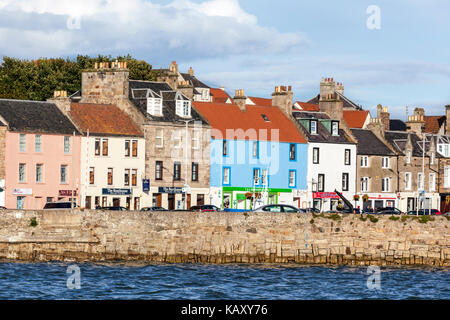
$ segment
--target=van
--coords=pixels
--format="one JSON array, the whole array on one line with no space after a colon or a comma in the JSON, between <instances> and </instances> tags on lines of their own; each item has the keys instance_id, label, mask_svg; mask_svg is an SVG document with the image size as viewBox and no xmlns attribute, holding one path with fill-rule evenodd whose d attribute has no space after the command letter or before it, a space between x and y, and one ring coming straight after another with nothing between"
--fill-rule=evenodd
<instances>
[{"instance_id":1,"label":"van","mask_svg":"<svg viewBox=\"0 0 450 320\"><path fill-rule=\"evenodd\" d=\"M50 209L71 209L72 207L72 203L69 201L65 202L52 202L46 203L43 209L45 210ZM75 203L74 205L74 209L76 207Z\"/></svg>"}]
</instances>

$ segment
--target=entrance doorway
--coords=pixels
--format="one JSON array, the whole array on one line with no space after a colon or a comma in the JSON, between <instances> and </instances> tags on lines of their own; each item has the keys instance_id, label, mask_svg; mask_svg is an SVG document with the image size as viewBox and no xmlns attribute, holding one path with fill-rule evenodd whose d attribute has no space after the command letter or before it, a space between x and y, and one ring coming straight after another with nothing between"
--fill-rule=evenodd
<instances>
[{"instance_id":1,"label":"entrance doorway","mask_svg":"<svg viewBox=\"0 0 450 320\"><path fill-rule=\"evenodd\" d=\"M175 210L175 194L168 194L168 209L171 210Z\"/></svg>"},{"instance_id":2,"label":"entrance doorway","mask_svg":"<svg viewBox=\"0 0 450 320\"><path fill-rule=\"evenodd\" d=\"M86 196L85 203L85 208L87 209L91 209L91 196Z\"/></svg>"},{"instance_id":3,"label":"entrance doorway","mask_svg":"<svg viewBox=\"0 0 450 320\"><path fill-rule=\"evenodd\" d=\"M113 198L113 206L120 206L120 198Z\"/></svg>"}]
</instances>

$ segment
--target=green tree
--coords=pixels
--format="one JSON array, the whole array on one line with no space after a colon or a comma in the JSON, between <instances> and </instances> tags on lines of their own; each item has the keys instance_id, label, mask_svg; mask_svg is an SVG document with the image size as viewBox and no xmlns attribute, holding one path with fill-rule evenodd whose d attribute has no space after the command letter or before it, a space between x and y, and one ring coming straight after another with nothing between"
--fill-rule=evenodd
<instances>
[{"instance_id":1,"label":"green tree","mask_svg":"<svg viewBox=\"0 0 450 320\"><path fill-rule=\"evenodd\" d=\"M156 81L156 71L152 69L152 65L142 60L138 60L129 55L116 57L99 55L96 57L92 57L85 55L78 55L75 59L51 58L43 58L36 60L24 60L8 57L3 57L3 61L0 65L0 98L12 99L35 100L43 101L53 96L54 90L65 90L71 94L81 89L81 71L88 69L93 69L96 62L126 61L130 74L130 79Z\"/></svg>"}]
</instances>

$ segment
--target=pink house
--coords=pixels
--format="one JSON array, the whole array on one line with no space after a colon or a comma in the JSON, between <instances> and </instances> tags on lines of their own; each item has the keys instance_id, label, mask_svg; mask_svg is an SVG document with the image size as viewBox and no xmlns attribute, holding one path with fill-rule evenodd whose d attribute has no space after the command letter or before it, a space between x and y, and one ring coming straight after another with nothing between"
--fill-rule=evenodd
<instances>
[{"instance_id":1,"label":"pink house","mask_svg":"<svg viewBox=\"0 0 450 320\"><path fill-rule=\"evenodd\" d=\"M79 132L73 124L53 103L15 100L8 100L0 99L0 121L7 125L5 152L5 206L9 209L42 209L46 202L54 202L60 200L69 201L73 196L79 205L80 163L81 136Z\"/></svg>"}]
</instances>

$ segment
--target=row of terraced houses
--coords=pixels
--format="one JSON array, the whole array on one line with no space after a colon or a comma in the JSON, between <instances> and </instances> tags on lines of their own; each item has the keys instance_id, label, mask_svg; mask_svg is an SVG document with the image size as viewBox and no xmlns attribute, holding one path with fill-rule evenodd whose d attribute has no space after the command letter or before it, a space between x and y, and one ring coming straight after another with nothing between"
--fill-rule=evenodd
<instances>
[{"instance_id":1,"label":"row of terraced houses","mask_svg":"<svg viewBox=\"0 0 450 320\"><path fill-rule=\"evenodd\" d=\"M130 80L126 62L98 63L95 68L82 72L82 89L74 94L59 90L45 102L0 99L0 205L8 208L41 209L47 202L72 201L85 208L120 206L135 210L150 206L160 206L170 209L188 209L193 205L212 204L223 208L247 210L267 203L286 203L302 208L315 208L325 211L351 206L361 208L396 207L403 211L421 208L450 209L450 105L442 116L426 116L423 109L417 107L406 122L391 119L387 107L378 106L376 117L344 95L344 86L330 78L321 79L318 95L305 102L294 101L292 87L276 86L270 98L245 96L244 90L237 90L232 98L223 88L212 88L197 79L191 67L187 73L179 72L177 64L173 61L168 69L161 69L157 81Z\"/></svg>"}]
</instances>

